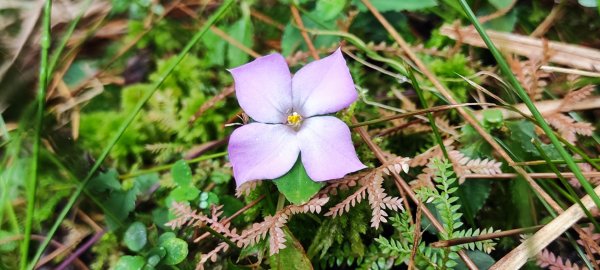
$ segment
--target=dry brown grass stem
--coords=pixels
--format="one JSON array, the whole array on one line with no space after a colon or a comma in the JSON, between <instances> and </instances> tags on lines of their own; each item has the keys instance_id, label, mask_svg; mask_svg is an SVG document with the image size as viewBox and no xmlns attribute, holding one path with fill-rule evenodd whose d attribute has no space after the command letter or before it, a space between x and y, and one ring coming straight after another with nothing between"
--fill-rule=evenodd
<instances>
[{"instance_id":1,"label":"dry brown grass stem","mask_svg":"<svg viewBox=\"0 0 600 270\"><path fill-rule=\"evenodd\" d=\"M241 50L247 54L255 58L257 58L261 56L260 54L250 48L249 48L226 33L221 30L217 27L215 26L211 26L210 29L211 31L235 47Z\"/></svg>"},{"instance_id":2,"label":"dry brown grass stem","mask_svg":"<svg viewBox=\"0 0 600 270\"><path fill-rule=\"evenodd\" d=\"M515 178L519 176L519 174L513 173L502 173L500 174L491 175L483 174L467 174L462 177L467 178L472 178L493 179L498 179ZM554 179L559 177L554 173L527 173L528 177L539 179ZM581 172L587 178L596 177L600 177L600 172ZM564 172L560 174L566 178L574 177L574 174L570 172Z\"/></svg>"},{"instance_id":3,"label":"dry brown grass stem","mask_svg":"<svg viewBox=\"0 0 600 270\"><path fill-rule=\"evenodd\" d=\"M586 215L579 205L574 204L558 216L532 236L527 239L497 262L490 268L491 270L510 269L518 269L524 265L529 259L534 257L553 241ZM583 204L588 210L595 206L588 194L581 199ZM600 187L596 187L594 191L598 194L600 193ZM582 231L580 228L578 231Z\"/></svg>"},{"instance_id":4,"label":"dry brown grass stem","mask_svg":"<svg viewBox=\"0 0 600 270\"><path fill-rule=\"evenodd\" d=\"M546 32L550 29L556 20L558 18L562 16L564 10L565 2L567 1L561 0L558 4L553 7L550 13L536 28L530 35L532 37L539 37L544 36Z\"/></svg>"},{"instance_id":5,"label":"dry brown grass stem","mask_svg":"<svg viewBox=\"0 0 600 270\"><path fill-rule=\"evenodd\" d=\"M481 22L479 23L484 23L489 21L503 16L509 12L514 6L516 4L517 0L512 0L509 4L509 5L503 8L498 10L495 12L491 14L480 17L478 17L478 20Z\"/></svg>"},{"instance_id":6,"label":"dry brown grass stem","mask_svg":"<svg viewBox=\"0 0 600 270\"><path fill-rule=\"evenodd\" d=\"M537 231L545 225L539 225L537 226L529 227L525 228L521 228L503 231L495 232L487 234L483 234L476 236L469 237L457 238L446 240L441 240L433 243L429 246L436 248L440 248L454 246L469 243L498 238L529 233Z\"/></svg>"},{"instance_id":7,"label":"dry brown grass stem","mask_svg":"<svg viewBox=\"0 0 600 270\"><path fill-rule=\"evenodd\" d=\"M257 19L275 27L282 31L285 29L285 26L282 24L276 21L267 15L258 11L254 9L251 9L251 16L255 17Z\"/></svg>"},{"instance_id":8,"label":"dry brown grass stem","mask_svg":"<svg viewBox=\"0 0 600 270\"><path fill-rule=\"evenodd\" d=\"M517 34L500 32L491 30L485 30L490 37L494 44L503 52L533 58L539 57L546 47L549 52L549 62L590 71L596 71L600 70L600 50L582 46L553 41L546 42L542 39ZM477 47L486 48L486 46L479 35L473 27L469 27L457 28L451 25L446 25L439 29L441 34L464 43Z\"/></svg>"},{"instance_id":9,"label":"dry brown grass stem","mask_svg":"<svg viewBox=\"0 0 600 270\"><path fill-rule=\"evenodd\" d=\"M540 67L540 70L542 70L546 72L552 72L570 74L589 77L600 77L600 73L596 72L586 71L578 69L565 68L552 66L545 66L545 65Z\"/></svg>"},{"instance_id":10,"label":"dry brown grass stem","mask_svg":"<svg viewBox=\"0 0 600 270\"><path fill-rule=\"evenodd\" d=\"M301 34L306 43L308 47L312 57L316 60L320 59L320 58L308 34L305 30L304 28L304 24L297 8L297 7L293 5L294 4L290 5L291 12L295 22L299 27L301 32Z\"/></svg>"}]
</instances>

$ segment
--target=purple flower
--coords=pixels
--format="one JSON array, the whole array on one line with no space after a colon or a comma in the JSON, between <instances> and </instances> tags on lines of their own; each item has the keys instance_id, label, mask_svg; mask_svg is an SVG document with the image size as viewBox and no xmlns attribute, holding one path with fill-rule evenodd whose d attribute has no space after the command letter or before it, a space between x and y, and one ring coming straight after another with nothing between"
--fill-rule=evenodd
<instances>
[{"instance_id":1,"label":"purple flower","mask_svg":"<svg viewBox=\"0 0 600 270\"><path fill-rule=\"evenodd\" d=\"M237 186L249 181L264 179L274 179L283 175L293 167L299 155L309 177L315 181L323 181L340 178L349 173L365 168L358 158L351 140L350 130L345 123L333 116L326 116L349 106L358 97L353 81L340 49L331 55L308 64L301 69L292 77L285 60L280 54L267 55L230 71L234 78L236 95L240 106L255 122L237 128L231 135L228 150Z\"/></svg>"}]
</instances>

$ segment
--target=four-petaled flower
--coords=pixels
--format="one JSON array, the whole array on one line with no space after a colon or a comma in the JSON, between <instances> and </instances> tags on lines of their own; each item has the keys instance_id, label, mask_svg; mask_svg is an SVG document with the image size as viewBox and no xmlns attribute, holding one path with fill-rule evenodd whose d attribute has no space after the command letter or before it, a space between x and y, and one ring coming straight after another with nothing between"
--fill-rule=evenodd
<instances>
[{"instance_id":1,"label":"four-petaled flower","mask_svg":"<svg viewBox=\"0 0 600 270\"><path fill-rule=\"evenodd\" d=\"M236 129L231 135L228 150L237 186L249 181L264 179L274 179L283 175L293 167L299 155L309 177L315 181L323 181L340 178L349 173L365 168L358 158L351 140L350 130L345 123L333 116L327 116L347 107L356 100L357 96L353 81L340 49L329 56L307 64L292 77L285 60L280 54L273 54L259 58L249 63L230 70L234 78L236 95L241 108L255 121Z\"/></svg>"}]
</instances>

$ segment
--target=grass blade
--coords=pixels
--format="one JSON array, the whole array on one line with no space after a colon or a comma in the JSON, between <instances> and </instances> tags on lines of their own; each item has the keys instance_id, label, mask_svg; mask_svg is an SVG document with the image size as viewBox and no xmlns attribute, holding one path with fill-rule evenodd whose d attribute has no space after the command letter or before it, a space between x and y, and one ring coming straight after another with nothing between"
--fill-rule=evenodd
<instances>
[{"instance_id":1,"label":"grass blade","mask_svg":"<svg viewBox=\"0 0 600 270\"><path fill-rule=\"evenodd\" d=\"M46 91L49 76L48 63L48 54L51 43L50 28L52 1L46 0L44 8L41 43L40 69L39 78L37 98L37 111L35 115L34 132L32 155L32 159L29 177L27 180L26 189L27 204L24 236L21 247L20 269L26 269L32 230L34 212L38 179L38 174L39 156L41 141L40 142L44 110Z\"/></svg>"},{"instance_id":2,"label":"grass blade","mask_svg":"<svg viewBox=\"0 0 600 270\"><path fill-rule=\"evenodd\" d=\"M145 104L160 87L166 79L192 48L200 40L210 27L216 23L236 0L227 0L219 8L205 23L179 54L176 59L165 71L160 77L153 87L136 105L121 125L113 138L108 143L100 155L87 175L74 192L69 199L66 205L57 218L51 229L50 229L44 242L41 244L28 268L32 270L45 249L48 245L53 236L75 202L89 181L101 165L125 131L134 120Z\"/></svg>"}]
</instances>

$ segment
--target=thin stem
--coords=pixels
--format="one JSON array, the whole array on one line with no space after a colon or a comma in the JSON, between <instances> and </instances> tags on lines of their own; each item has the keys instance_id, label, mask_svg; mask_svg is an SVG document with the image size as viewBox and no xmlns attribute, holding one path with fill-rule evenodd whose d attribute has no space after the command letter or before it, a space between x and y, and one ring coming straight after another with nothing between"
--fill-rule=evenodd
<instances>
[{"instance_id":1,"label":"thin stem","mask_svg":"<svg viewBox=\"0 0 600 270\"><path fill-rule=\"evenodd\" d=\"M176 163L171 163L173 164L168 164L154 167L149 169L144 170L140 170L132 173L119 176L120 179L126 179L135 177L151 173L163 171L171 169L174 165ZM215 154L207 155L199 156L199 157L189 160L185 160L186 163L189 164L197 163L203 161L217 158L222 157L227 155L227 152L220 152Z\"/></svg>"},{"instance_id":2,"label":"thin stem","mask_svg":"<svg viewBox=\"0 0 600 270\"><path fill-rule=\"evenodd\" d=\"M102 152L87 175L74 192L69 199L66 205L60 213L48 233L48 236L38 249L33 260L29 265L29 269L32 269L41 256L53 236L75 202L89 181L95 174L114 146L119 140L129 126L131 124L147 102L152 96L161 86L166 79L194 46L195 44L199 42L210 26L214 25L236 0L227 0L219 8L205 23L188 43L172 63L160 77L151 90L147 92L137 104L121 125L112 139L108 142L106 147Z\"/></svg>"},{"instance_id":3,"label":"thin stem","mask_svg":"<svg viewBox=\"0 0 600 270\"><path fill-rule=\"evenodd\" d=\"M548 160L550 161L542 160L533 160L535 161L515 162L514 165L519 166L541 165L545 165L549 163L558 164L565 164L565 160ZM573 161L577 163L587 163L587 161L583 159L574 159ZM590 160L597 162L600 162L600 158L594 158Z\"/></svg>"},{"instance_id":4,"label":"thin stem","mask_svg":"<svg viewBox=\"0 0 600 270\"><path fill-rule=\"evenodd\" d=\"M438 248L449 247L469 243L498 238L529 233L537 231L545 225L537 225L537 226L515 229L504 231L497 232L475 236L450 239L446 240L442 240L432 243L430 247Z\"/></svg>"},{"instance_id":5,"label":"thin stem","mask_svg":"<svg viewBox=\"0 0 600 270\"><path fill-rule=\"evenodd\" d=\"M364 126L377 124L397 119L402 118L429 113L447 110L460 107L485 105L490 106L494 106L494 104L488 103L464 103L462 104L448 105L444 105L435 107L412 111L407 113L399 114L372 120L361 122L356 123L349 125L350 128L354 128Z\"/></svg>"},{"instance_id":6,"label":"thin stem","mask_svg":"<svg viewBox=\"0 0 600 270\"><path fill-rule=\"evenodd\" d=\"M48 64L48 54L51 43L50 31L50 27L52 0L46 0L44 9L44 13L42 29L41 46L41 59L37 98L37 110L35 118L34 135L32 153L32 163L30 169L30 173L26 187L27 193L27 206L24 236L21 248L20 269L26 269L32 230L33 218L35 209L38 174L39 159L39 155L41 143L41 133L44 111L45 99L48 82L49 73Z\"/></svg>"},{"instance_id":7,"label":"thin stem","mask_svg":"<svg viewBox=\"0 0 600 270\"><path fill-rule=\"evenodd\" d=\"M584 189L594 202L596 206L600 208L600 198L594 191L592 187L581 173L581 171L569 153L565 149L553 131L533 103L512 72L510 68L500 52L495 46L478 21L475 15L465 0L458 0L461 6L485 43L490 51L492 53L504 75L508 78L510 84L516 91L516 92L526 105L540 126L552 143L564 160L569 168L573 173Z\"/></svg>"}]
</instances>

